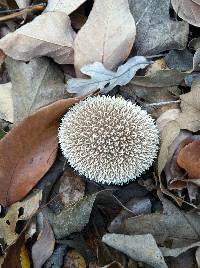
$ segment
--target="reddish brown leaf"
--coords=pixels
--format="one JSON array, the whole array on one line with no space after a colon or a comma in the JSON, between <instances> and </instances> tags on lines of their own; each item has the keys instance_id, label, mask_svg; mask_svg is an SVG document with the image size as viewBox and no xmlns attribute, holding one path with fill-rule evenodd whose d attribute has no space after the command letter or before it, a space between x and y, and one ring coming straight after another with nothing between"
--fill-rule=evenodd
<instances>
[{"instance_id":1,"label":"reddish brown leaf","mask_svg":"<svg viewBox=\"0 0 200 268\"><path fill-rule=\"evenodd\" d=\"M0 204L7 206L22 199L30 191L49 169L53 163L56 157L58 145L57 136L59 121L69 107L78 102L78 98L70 98L58 101L41 109L37 112L25 119L13 128L0 142Z\"/></svg>"},{"instance_id":2,"label":"reddish brown leaf","mask_svg":"<svg viewBox=\"0 0 200 268\"><path fill-rule=\"evenodd\" d=\"M200 177L200 140L194 140L182 148L178 155L177 160L178 165L186 171L190 179L199 179Z\"/></svg>"}]
</instances>

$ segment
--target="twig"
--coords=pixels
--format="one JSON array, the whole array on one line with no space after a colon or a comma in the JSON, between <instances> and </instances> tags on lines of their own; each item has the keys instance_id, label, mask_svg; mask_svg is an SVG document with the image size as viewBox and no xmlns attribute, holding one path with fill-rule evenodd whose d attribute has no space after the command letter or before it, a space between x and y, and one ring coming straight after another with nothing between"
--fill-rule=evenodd
<instances>
[{"instance_id":1,"label":"twig","mask_svg":"<svg viewBox=\"0 0 200 268\"><path fill-rule=\"evenodd\" d=\"M155 103L146 104L145 106L147 107L156 106L161 106L175 103L179 103L182 101L179 100L175 100L177 101L166 101Z\"/></svg>"},{"instance_id":2,"label":"twig","mask_svg":"<svg viewBox=\"0 0 200 268\"><path fill-rule=\"evenodd\" d=\"M43 11L45 9L45 5L43 4L38 4L40 5L36 5L30 6L12 14L7 15L0 17L0 22L10 20L15 18L19 16L21 16L29 12L36 11Z\"/></svg>"}]
</instances>

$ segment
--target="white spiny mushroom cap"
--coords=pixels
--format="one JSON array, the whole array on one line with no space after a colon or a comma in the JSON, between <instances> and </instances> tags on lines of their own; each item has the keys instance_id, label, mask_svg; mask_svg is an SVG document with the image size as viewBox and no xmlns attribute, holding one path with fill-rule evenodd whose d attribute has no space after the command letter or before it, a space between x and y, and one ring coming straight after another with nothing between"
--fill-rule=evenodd
<instances>
[{"instance_id":1,"label":"white spiny mushroom cap","mask_svg":"<svg viewBox=\"0 0 200 268\"><path fill-rule=\"evenodd\" d=\"M139 176L152 165L154 159L157 153L159 140L158 131L152 118L138 106L121 98L101 96L96 97L90 97L83 101L77 104L68 111L62 120L59 131L59 140L62 152L73 168L78 171L80 175L83 175L90 179L100 183L115 184L122 184L134 179Z\"/></svg>"}]
</instances>

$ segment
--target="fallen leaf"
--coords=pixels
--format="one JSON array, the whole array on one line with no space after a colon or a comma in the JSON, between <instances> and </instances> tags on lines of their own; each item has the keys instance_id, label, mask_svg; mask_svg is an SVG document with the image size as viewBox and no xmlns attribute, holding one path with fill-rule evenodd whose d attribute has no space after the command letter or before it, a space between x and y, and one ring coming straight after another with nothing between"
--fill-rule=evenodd
<instances>
[{"instance_id":1,"label":"fallen leaf","mask_svg":"<svg viewBox=\"0 0 200 268\"><path fill-rule=\"evenodd\" d=\"M67 246L61 244L56 247L54 251L50 257L46 262L44 265L44 268L58 268L62 267L63 263L63 259L65 254L67 250Z\"/></svg>"},{"instance_id":2,"label":"fallen leaf","mask_svg":"<svg viewBox=\"0 0 200 268\"><path fill-rule=\"evenodd\" d=\"M120 234L105 234L102 239L103 242L112 247L122 252L130 257L135 260L143 262L156 268L167 268L167 266L160 250L156 244L155 240L151 234L141 235L136 235L132 236Z\"/></svg>"},{"instance_id":3,"label":"fallen leaf","mask_svg":"<svg viewBox=\"0 0 200 268\"><path fill-rule=\"evenodd\" d=\"M29 6L31 2L31 0L15 0L19 8L25 8Z\"/></svg>"},{"instance_id":4,"label":"fallen leaf","mask_svg":"<svg viewBox=\"0 0 200 268\"><path fill-rule=\"evenodd\" d=\"M20 200L26 195L45 174L54 162L57 152L58 145L57 136L59 121L69 107L78 102L78 98L72 98L70 99L66 99L60 100L39 110L39 111L28 117L21 122L8 132L4 138L0 140L0 204L7 206Z\"/></svg>"},{"instance_id":5,"label":"fallen leaf","mask_svg":"<svg viewBox=\"0 0 200 268\"><path fill-rule=\"evenodd\" d=\"M176 120L178 123L181 129L186 129L193 132L196 132L200 130L200 108L199 110L200 104L200 93L199 89L200 81L199 79L195 79L192 84L192 87L190 92L185 94L180 95L181 103L181 112L179 116Z\"/></svg>"},{"instance_id":6,"label":"fallen leaf","mask_svg":"<svg viewBox=\"0 0 200 268\"><path fill-rule=\"evenodd\" d=\"M42 266L46 261L52 254L54 249L55 243L55 241L54 234L50 225L47 219L48 218L42 217L42 229L39 234L37 240L33 246L32 249L32 254L33 264L34 268L41 268ZM43 217L42 213L41 214Z\"/></svg>"},{"instance_id":7,"label":"fallen leaf","mask_svg":"<svg viewBox=\"0 0 200 268\"><path fill-rule=\"evenodd\" d=\"M109 190L104 190L100 191L84 197L75 202L72 202L65 207L59 214L55 214L49 211L46 211L46 214L53 229L56 239L60 239L69 235L75 232L80 232L85 226L88 223L93 206L94 202L99 202L104 200L104 202L110 202L110 197L112 201L113 199L112 192ZM118 199L115 199L115 203L119 205L120 207L122 206L121 202L118 201Z\"/></svg>"},{"instance_id":8,"label":"fallen leaf","mask_svg":"<svg viewBox=\"0 0 200 268\"><path fill-rule=\"evenodd\" d=\"M170 18L169 12L170 0L155 0L151 1L147 0L142 1L138 0L129 0L130 9L135 19L137 28L137 33L135 43L136 50L138 55L154 55L159 53L163 51L174 49L184 49L187 43L189 30L189 24L183 21L175 21Z\"/></svg>"},{"instance_id":9,"label":"fallen leaf","mask_svg":"<svg viewBox=\"0 0 200 268\"><path fill-rule=\"evenodd\" d=\"M190 0L184 1L186 0L172 0L171 2L174 9L178 16L189 23L195 26L200 27L200 19L199 15L200 9L200 3L196 1Z\"/></svg>"},{"instance_id":10,"label":"fallen leaf","mask_svg":"<svg viewBox=\"0 0 200 268\"><path fill-rule=\"evenodd\" d=\"M160 131L161 132L162 132L165 126L171 121L175 121L178 117L180 113L180 109L170 109L161 114L157 120L156 119L156 124L158 128Z\"/></svg>"},{"instance_id":11,"label":"fallen leaf","mask_svg":"<svg viewBox=\"0 0 200 268\"><path fill-rule=\"evenodd\" d=\"M78 7L82 5L86 0L72 0L74 1L68 0L49 0L48 3L47 8L46 6L45 12L54 11L59 11L64 12L68 15L70 14L77 9L78 9Z\"/></svg>"},{"instance_id":12,"label":"fallen leaf","mask_svg":"<svg viewBox=\"0 0 200 268\"><path fill-rule=\"evenodd\" d=\"M16 60L28 61L36 57L45 56L52 57L54 61L60 64L73 64L73 46L75 35L75 33L71 27L69 17L63 12L48 12L38 16L31 22L26 24L15 31L8 34L0 40L0 49L2 49L6 55L10 56ZM41 26L45 25L45 26L41 32ZM52 32L54 33L52 36Z\"/></svg>"},{"instance_id":13,"label":"fallen leaf","mask_svg":"<svg viewBox=\"0 0 200 268\"><path fill-rule=\"evenodd\" d=\"M64 98L64 76L63 74L56 64L49 59L43 57L43 58L34 59L27 63L21 61L17 61L11 58L7 58L6 63L11 80L12 84L12 99L14 114L14 120L10 122L16 123L22 120L35 112L40 108L51 103L60 99Z\"/></svg>"},{"instance_id":14,"label":"fallen leaf","mask_svg":"<svg viewBox=\"0 0 200 268\"><path fill-rule=\"evenodd\" d=\"M111 71L105 68L101 62L96 62L92 64L85 66L81 68L81 72L91 77L90 79L86 79L74 78L68 80L67 87L67 91L71 93L75 93L78 95L84 95L89 93L94 92L98 89L100 89L102 93L107 93L111 90L118 85L124 85L128 83L134 76L136 72L140 69L144 68L151 63L144 57L137 56L132 58L131 58L124 64L118 67L116 72Z\"/></svg>"},{"instance_id":15,"label":"fallen leaf","mask_svg":"<svg viewBox=\"0 0 200 268\"><path fill-rule=\"evenodd\" d=\"M66 206L72 202L76 202L80 199L83 198L85 190L85 182L80 176L76 175L74 171L69 167L67 167L59 180L54 186L51 197L50 198L52 201L49 205L52 210L57 213L61 211L65 205Z\"/></svg>"},{"instance_id":16,"label":"fallen leaf","mask_svg":"<svg viewBox=\"0 0 200 268\"><path fill-rule=\"evenodd\" d=\"M180 167L185 170L188 175L189 179L193 179L193 183L195 179L198 180L200 179L200 136L196 135L198 136L194 136L194 140L193 138L189 138L188 140L188 144L185 145L180 151L177 156L177 163L179 166ZM195 182L198 183L198 182L199 181Z\"/></svg>"},{"instance_id":17,"label":"fallen leaf","mask_svg":"<svg viewBox=\"0 0 200 268\"><path fill-rule=\"evenodd\" d=\"M75 68L78 77L84 76L80 73L80 69L85 65L90 64L94 62L101 62L105 67L109 69L113 69L125 60L128 56L132 48L136 34L135 23L129 9L128 0L96 0L91 11L87 21L78 33L75 40L74 50L75 52ZM98 33L96 27L98 24Z\"/></svg>"},{"instance_id":18,"label":"fallen leaf","mask_svg":"<svg viewBox=\"0 0 200 268\"><path fill-rule=\"evenodd\" d=\"M194 243L186 247L180 248L173 248L171 249L163 247L160 247L160 249L164 257L177 257L182 254L189 250L190 249L195 247L199 247L200 246L200 242L196 242L198 243Z\"/></svg>"},{"instance_id":19,"label":"fallen leaf","mask_svg":"<svg viewBox=\"0 0 200 268\"><path fill-rule=\"evenodd\" d=\"M72 233L81 231L86 224L88 223L95 199L96 199L97 195L101 193L102 192L97 192L97 193L87 196L75 202L73 202L67 206L58 214L57 215L53 214L49 214L48 217L52 226L55 236L58 239L65 237L71 234Z\"/></svg>"},{"instance_id":20,"label":"fallen leaf","mask_svg":"<svg viewBox=\"0 0 200 268\"><path fill-rule=\"evenodd\" d=\"M3 263L1 267L4 268L30 268L28 267L23 267L22 264L21 260L21 256L20 256L24 247L24 238L22 235L17 241L17 242L9 247L7 254Z\"/></svg>"},{"instance_id":21,"label":"fallen leaf","mask_svg":"<svg viewBox=\"0 0 200 268\"><path fill-rule=\"evenodd\" d=\"M169 154L169 147L178 135L180 131L180 128L176 121L171 121L164 127L162 132L161 133L161 143L160 150L158 158L158 175L160 176L167 162Z\"/></svg>"},{"instance_id":22,"label":"fallen leaf","mask_svg":"<svg viewBox=\"0 0 200 268\"><path fill-rule=\"evenodd\" d=\"M62 267L65 268L73 267L74 268L86 268L86 263L83 257L80 253L75 250L71 249L73 250L69 250L66 255L64 259L64 263Z\"/></svg>"},{"instance_id":23,"label":"fallen leaf","mask_svg":"<svg viewBox=\"0 0 200 268\"><path fill-rule=\"evenodd\" d=\"M171 69L175 69L181 72L190 71L193 69L193 54L187 49L183 49L185 50L172 50L165 56L165 60L167 64L167 66Z\"/></svg>"},{"instance_id":24,"label":"fallen leaf","mask_svg":"<svg viewBox=\"0 0 200 268\"><path fill-rule=\"evenodd\" d=\"M182 246L188 246L188 244L199 242L200 228L200 217L198 214L191 212L186 213L177 208L173 203L166 199L162 197L163 213L158 212L146 215L143 215L126 219L124 225L124 233L132 235L139 234L146 234L151 233L159 244L164 244L165 242L170 240L172 245L178 240L181 239L182 241Z\"/></svg>"},{"instance_id":25,"label":"fallen leaf","mask_svg":"<svg viewBox=\"0 0 200 268\"><path fill-rule=\"evenodd\" d=\"M118 215L114 218L108 228L109 232L114 233L120 233L120 230L123 225L123 223L127 218L132 217L138 215L151 213L151 203L149 198L147 197L134 197L125 205L129 210L122 209Z\"/></svg>"},{"instance_id":26,"label":"fallen leaf","mask_svg":"<svg viewBox=\"0 0 200 268\"><path fill-rule=\"evenodd\" d=\"M0 118L10 122L13 122L14 113L13 108L12 92L11 91L12 86L11 82L9 82L5 84L0 84L0 97L1 95L0 102Z\"/></svg>"},{"instance_id":27,"label":"fallen leaf","mask_svg":"<svg viewBox=\"0 0 200 268\"><path fill-rule=\"evenodd\" d=\"M29 254L27 249L24 244L21 249L20 256L20 260L22 268L30 268L31 266L31 264Z\"/></svg>"},{"instance_id":28,"label":"fallen leaf","mask_svg":"<svg viewBox=\"0 0 200 268\"><path fill-rule=\"evenodd\" d=\"M41 190L34 195L29 197L23 201L22 202L18 202L12 205L8 210L7 214L2 218L0 218L0 234L1 244L3 241L3 247L8 246L9 246L15 242L19 235L19 234L16 233L16 225L19 220L27 220L37 211L39 207L39 203L42 197L42 195ZM23 214L19 214L20 211L23 211Z\"/></svg>"}]
</instances>

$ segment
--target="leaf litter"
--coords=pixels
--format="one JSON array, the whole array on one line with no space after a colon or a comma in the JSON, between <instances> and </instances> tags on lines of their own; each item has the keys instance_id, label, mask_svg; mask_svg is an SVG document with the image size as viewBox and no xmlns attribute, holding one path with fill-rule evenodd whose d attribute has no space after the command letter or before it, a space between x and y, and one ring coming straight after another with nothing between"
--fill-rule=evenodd
<instances>
[{"instance_id":1,"label":"leaf litter","mask_svg":"<svg viewBox=\"0 0 200 268\"><path fill-rule=\"evenodd\" d=\"M0 17L0 202L1 206L0 225L1 267L40 267L115 268L145 266L177 268L199 267L200 229L199 223L200 177L199 148L200 120L199 107L200 69L199 0L153 0L149 1L129 0L80 0L70 1L58 0L52 1L2 0L1 4ZM60 120L67 111L88 96L104 95L119 97L138 105L153 117L159 130L160 141L158 155L152 166L135 181L122 186L95 183L74 170L63 156L58 145L58 135ZM82 120L83 128L85 119L83 114ZM101 137L96 140L100 145Z\"/></svg>"}]
</instances>

